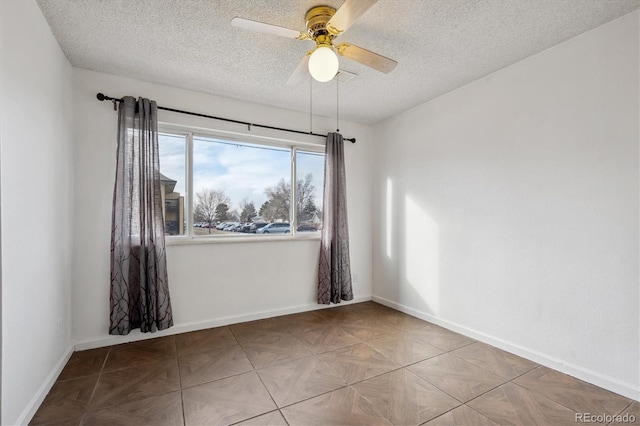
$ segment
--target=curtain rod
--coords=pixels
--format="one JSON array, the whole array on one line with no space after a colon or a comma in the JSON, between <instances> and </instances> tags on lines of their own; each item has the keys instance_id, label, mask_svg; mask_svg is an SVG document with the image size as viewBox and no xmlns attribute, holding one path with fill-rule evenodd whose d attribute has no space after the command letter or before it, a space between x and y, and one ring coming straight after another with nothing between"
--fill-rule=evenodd
<instances>
[{"instance_id":1,"label":"curtain rod","mask_svg":"<svg viewBox=\"0 0 640 426\"><path fill-rule=\"evenodd\" d=\"M251 127L256 127L281 131L316 136L326 138L327 135L285 128L252 123L244 121L231 119L209 115L187 111L165 107L157 106L158 109L173 112L223 121L239 124L247 125L251 130ZM96 96L99 101L105 101L123 102L123 99L119 98L114 98L99 92ZM355 143L357 138L344 138L344 140Z\"/></svg>"}]
</instances>

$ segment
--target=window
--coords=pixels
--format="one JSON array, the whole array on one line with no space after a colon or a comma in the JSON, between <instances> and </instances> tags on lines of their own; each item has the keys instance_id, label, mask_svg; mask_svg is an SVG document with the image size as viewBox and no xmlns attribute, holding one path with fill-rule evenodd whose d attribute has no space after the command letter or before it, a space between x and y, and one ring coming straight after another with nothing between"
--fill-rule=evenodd
<instances>
[{"instance_id":1,"label":"window","mask_svg":"<svg viewBox=\"0 0 640 426\"><path fill-rule=\"evenodd\" d=\"M318 235L322 225L322 200L324 165L324 154L309 147L283 146L235 140L202 134L164 132L159 135L161 176L166 236L211 237L231 237L277 235ZM292 187L292 177L296 184Z\"/></svg>"},{"instance_id":2,"label":"window","mask_svg":"<svg viewBox=\"0 0 640 426\"><path fill-rule=\"evenodd\" d=\"M182 135L161 133L159 136L161 193L163 205L163 215L165 222L165 232L167 236L184 235L186 230L185 214L186 176L186 136Z\"/></svg>"},{"instance_id":3,"label":"window","mask_svg":"<svg viewBox=\"0 0 640 426\"><path fill-rule=\"evenodd\" d=\"M319 232L321 227L322 213L322 198L324 183L324 153L308 152L297 149L297 156L296 169L297 173L296 198L297 232Z\"/></svg>"}]
</instances>

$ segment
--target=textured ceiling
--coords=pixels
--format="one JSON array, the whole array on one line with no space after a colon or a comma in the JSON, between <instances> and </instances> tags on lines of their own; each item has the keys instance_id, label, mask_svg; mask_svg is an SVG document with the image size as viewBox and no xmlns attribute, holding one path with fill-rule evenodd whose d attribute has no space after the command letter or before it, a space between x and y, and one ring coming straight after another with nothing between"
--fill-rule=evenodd
<instances>
[{"instance_id":1,"label":"textured ceiling","mask_svg":"<svg viewBox=\"0 0 640 426\"><path fill-rule=\"evenodd\" d=\"M108 0L36 0L72 66L280 107L308 112L310 107L310 86L308 80L294 87L284 85L290 74L313 43L254 33L232 27L229 22L236 16L300 30L305 30L304 15L309 8L322 3L339 8L342 0ZM358 75L339 86L340 119L372 124L401 112L639 8L640 0L380 0L336 41L350 42L398 61L397 69L386 75L341 57L341 68ZM313 83L313 113L331 117L336 115L336 81L327 83ZM107 93L112 96L134 95L149 96L143 93Z\"/></svg>"}]
</instances>

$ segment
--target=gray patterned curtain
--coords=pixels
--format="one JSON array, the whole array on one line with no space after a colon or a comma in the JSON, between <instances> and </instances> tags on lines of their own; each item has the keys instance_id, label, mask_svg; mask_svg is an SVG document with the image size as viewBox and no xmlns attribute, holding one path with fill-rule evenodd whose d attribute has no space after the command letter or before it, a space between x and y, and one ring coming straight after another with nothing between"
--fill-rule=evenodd
<instances>
[{"instance_id":1,"label":"gray patterned curtain","mask_svg":"<svg viewBox=\"0 0 640 426\"><path fill-rule=\"evenodd\" d=\"M154 332L174 325L168 287L165 252L165 236L161 196L157 126L157 106L155 101L139 98L137 102L133 97L125 97L119 108L117 164L113 203L111 254L110 329L110 334L125 335L135 328L140 328L142 332Z\"/></svg>"},{"instance_id":2,"label":"gray patterned curtain","mask_svg":"<svg viewBox=\"0 0 640 426\"><path fill-rule=\"evenodd\" d=\"M318 304L340 303L340 300L353 300L349 253L349 241L347 217L346 192L346 185L343 136L338 133L329 133L327 137L325 152L324 194L323 199L323 221L319 265Z\"/></svg>"}]
</instances>

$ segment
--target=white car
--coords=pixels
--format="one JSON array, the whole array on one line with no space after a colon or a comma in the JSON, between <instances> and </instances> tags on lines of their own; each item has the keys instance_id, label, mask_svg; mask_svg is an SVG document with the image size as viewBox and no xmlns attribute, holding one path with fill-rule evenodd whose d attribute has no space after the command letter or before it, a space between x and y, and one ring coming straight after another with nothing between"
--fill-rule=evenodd
<instances>
[{"instance_id":1,"label":"white car","mask_svg":"<svg viewBox=\"0 0 640 426\"><path fill-rule=\"evenodd\" d=\"M267 234L286 233L290 233L290 223L271 223L261 228L256 231L256 233L261 234Z\"/></svg>"}]
</instances>

